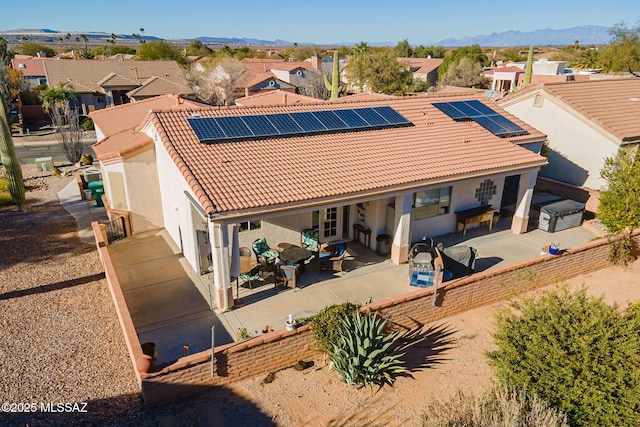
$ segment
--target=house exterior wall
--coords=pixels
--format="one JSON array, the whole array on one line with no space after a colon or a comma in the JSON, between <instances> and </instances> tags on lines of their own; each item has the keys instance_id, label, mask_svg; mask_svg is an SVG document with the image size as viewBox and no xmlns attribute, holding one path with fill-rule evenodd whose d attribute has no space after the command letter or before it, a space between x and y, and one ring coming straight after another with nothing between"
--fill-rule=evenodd
<instances>
[{"instance_id":1,"label":"house exterior wall","mask_svg":"<svg viewBox=\"0 0 640 427\"><path fill-rule=\"evenodd\" d=\"M194 271L198 271L198 263L195 236L191 222L190 203L185 193L190 195L193 199L197 200L175 163L171 158L157 135L149 135L153 138L155 147L159 193L161 194L161 205L164 227L178 247L182 248L182 252Z\"/></svg>"},{"instance_id":2,"label":"house exterior wall","mask_svg":"<svg viewBox=\"0 0 640 427\"><path fill-rule=\"evenodd\" d=\"M156 166L155 154L153 150L147 149L127 159L124 165L124 179L128 209L131 213L132 223L134 231L137 232L163 227L164 224L158 173Z\"/></svg>"},{"instance_id":3,"label":"house exterior wall","mask_svg":"<svg viewBox=\"0 0 640 427\"><path fill-rule=\"evenodd\" d=\"M539 175L574 185L582 186L593 189L599 189L604 185L604 181L598 176L604 164L605 157L615 156L619 148L612 136L592 126L581 116L569 112L549 98L545 97L541 107L534 106L535 92L529 97L511 103L507 102L501 107L548 135L548 145L551 150L549 158L549 164L540 171Z\"/></svg>"}]
</instances>

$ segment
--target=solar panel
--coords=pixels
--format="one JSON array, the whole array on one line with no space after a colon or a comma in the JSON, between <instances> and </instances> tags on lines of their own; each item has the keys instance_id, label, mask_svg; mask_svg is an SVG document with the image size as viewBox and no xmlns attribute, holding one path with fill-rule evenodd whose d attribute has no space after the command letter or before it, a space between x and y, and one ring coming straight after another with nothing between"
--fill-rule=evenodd
<instances>
[{"instance_id":1,"label":"solar panel","mask_svg":"<svg viewBox=\"0 0 640 427\"><path fill-rule=\"evenodd\" d=\"M457 121L466 120L472 120L497 136L502 137L507 137L528 134L526 130L487 106L483 103L477 100L471 100L467 101L462 101L438 103L432 104L453 119Z\"/></svg>"},{"instance_id":2,"label":"solar panel","mask_svg":"<svg viewBox=\"0 0 640 427\"><path fill-rule=\"evenodd\" d=\"M303 129L291 118L289 114L275 114L266 116L268 120L272 123L279 133L285 135L289 135L303 133Z\"/></svg>"},{"instance_id":3,"label":"solar panel","mask_svg":"<svg viewBox=\"0 0 640 427\"><path fill-rule=\"evenodd\" d=\"M332 130L344 130L349 129L349 126L343 121L332 111L318 111L310 113L323 124L327 129Z\"/></svg>"},{"instance_id":4,"label":"solar panel","mask_svg":"<svg viewBox=\"0 0 640 427\"><path fill-rule=\"evenodd\" d=\"M349 128L353 129L367 127L368 125L366 121L361 117L353 110L337 110L333 113L340 118Z\"/></svg>"},{"instance_id":5,"label":"solar panel","mask_svg":"<svg viewBox=\"0 0 640 427\"><path fill-rule=\"evenodd\" d=\"M201 118L189 118L188 121L194 132L200 141L205 141L223 139L225 138L225 135L215 121Z\"/></svg>"},{"instance_id":6,"label":"solar panel","mask_svg":"<svg viewBox=\"0 0 640 427\"><path fill-rule=\"evenodd\" d=\"M278 131L268 119L263 115L257 115L255 116L243 116L242 118L245 123L252 132L254 136L277 136L281 134Z\"/></svg>"},{"instance_id":7,"label":"solar panel","mask_svg":"<svg viewBox=\"0 0 640 427\"><path fill-rule=\"evenodd\" d=\"M374 107L375 111L379 114L391 124L393 125L397 125L410 124L410 122L396 111L390 107L385 106L383 107Z\"/></svg>"},{"instance_id":8,"label":"solar panel","mask_svg":"<svg viewBox=\"0 0 640 427\"><path fill-rule=\"evenodd\" d=\"M369 126L375 127L380 126L386 126L390 124L379 114L372 108L361 108L353 110L367 122Z\"/></svg>"},{"instance_id":9,"label":"solar panel","mask_svg":"<svg viewBox=\"0 0 640 427\"><path fill-rule=\"evenodd\" d=\"M253 136L253 133L249 129L244 123L240 117L233 116L231 117L220 117L215 120L225 134L228 139L240 138Z\"/></svg>"},{"instance_id":10,"label":"solar panel","mask_svg":"<svg viewBox=\"0 0 640 427\"><path fill-rule=\"evenodd\" d=\"M205 142L303 135L331 132L362 130L411 125L409 121L389 106L382 107L334 110L241 116L211 117L202 118L196 117L188 118L188 122L200 141Z\"/></svg>"},{"instance_id":11,"label":"solar panel","mask_svg":"<svg viewBox=\"0 0 640 427\"><path fill-rule=\"evenodd\" d=\"M456 121L467 120L469 119L467 115L459 110L452 102L444 102L442 103L433 103L432 105L440 110L451 118Z\"/></svg>"},{"instance_id":12,"label":"solar panel","mask_svg":"<svg viewBox=\"0 0 640 427\"><path fill-rule=\"evenodd\" d=\"M298 113L291 113L290 115L298 125L302 128L305 133L312 133L320 131L326 131L327 129L322 123L309 112L302 112Z\"/></svg>"}]
</instances>

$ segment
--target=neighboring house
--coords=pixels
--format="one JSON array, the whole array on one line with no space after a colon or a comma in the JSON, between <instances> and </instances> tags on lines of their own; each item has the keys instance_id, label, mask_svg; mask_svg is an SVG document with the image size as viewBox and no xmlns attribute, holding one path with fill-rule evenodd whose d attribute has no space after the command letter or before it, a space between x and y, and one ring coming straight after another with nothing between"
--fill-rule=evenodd
<instances>
[{"instance_id":1,"label":"neighboring house","mask_svg":"<svg viewBox=\"0 0 640 427\"><path fill-rule=\"evenodd\" d=\"M566 83L549 83L529 86L522 92L507 96L500 102L500 106L523 121L547 134L550 151L549 165L542 169L540 175L571 184L599 190L606 182L599 176L606 157L613 157L623 146L640 143L640 79L636 78Z\"/></svg>"},{"instance_id":2,"label":"neighboring house","mask_svg":"<svg viewBox=\"0 0 640 427\"><path fill-rule=\"evenodd\" d=\"M268 82L273 86L278 85L277 89L297 91L301 88L305 88L311 81L322 79L320 71L316 70L311 62L305 61L286 61L275 59L264 59L248 58L242 61L250 71L251 81L245 82L244 87L250 93L254 93L260 90L271 89L274 87L262 87L250 86L251 83L261 83L260 78L264 78L273 77L274 79Z\"/></svg>"},{"instance_id":3,"label":"neighboring house","mask_svg":"<svg viewBox=\"0 0 640 427\"><path fill-rule=\"evenodd\" d=\"M511 227L514 233L526 232L531 198L539 169L546 164L546 159L520 145L542 145L546 136L484 100L472 100L494 109L520 131L502 138L473 120L456 121L441 109L468 98L423 96L370 101L255 107L153 110L136 130L125 131L135 148L123 148L118 152L138 154L130 160L122 154L123 174L115 179L126 183L130 200L154 198L154 203L138 204L136 216L162 218L164 228L180 248L194 271L206 274L216 307L224 312L233 306L230 258L233 252L232 243L237 237L240 246L250 247L255 238L265 237L272 247L281 242L300 243L302 229L316 228L323 243L354 239L354 224L366 224L374 236L386 234L392 235L391 258L395 264L406 262L411 242L425 236L436 236L453 232L456 228L456 211L491 204L497 211L509 204L513 213ZM333 131L317 129L316 116L332 127L340 116L350 125ZM285 136L260 137L266 132ZM375 249L376 239L370 239L369 248ZM377 111L390 119L389 124ZM252 130L242 123L251 123ZM111 180L108 172L103 179Z\"/></svg>"},{"instance_id":4,"label":"neighboring house","mask_svg":"<svg viewBox=\"0 0 640 427\"><path fill-rule=\"evenodd\" d=\"M47 84L47 80L43 63L46 61L50 61L54 58L38 57L31 57L17 56L11 59L12 68L20 71L25 80L29 89L34 89L37 85Z\"/></svg>"},{"instance_id":5,"label":"neighboring house","mask_svg":"<svg viewBox=\"0 0 640 427\"><path fill-rule=\"evenodd\" d=\"M274 76L270 71L266 73L249 73L246 78L240 81L234 92L238 97L243 95L246 97L264 91L269 91L280 90L295 93L296 86L281 80Z\"/></svg>"},{"instance_id":6,"label":"neighboring house","mask_svg":"<svg viewBox=\"0 0 640 427\"><path fill-rule=\"evenodd\" d=\"M236 105L241 106L254 106L277 105L288 105L301 104L318 103L319 99L280 90L273 91L266 91L245 97L239 98L235 100Z\"/></svg>"},{"instance_id":7,"label":"neighboring house","mask_svg":"<svg viewBox=\"0 0 640 427\"><path fill-rule=\"evenodd\" d=\"M89 114L94 122L98 142L92 147L100 163L106 195L112 209L131 212L131 220L133 229L139 232L145 230L163 227L163 221L154 151L149 149L152 145L152 141L146 134L135 131L150 111L168 109L190 109L204 107L208 105L173 95L163 95L136 102L95 111ZM144 181L148 191L138 193L136 185ZM131 184L136 188L136 194L131 193ZM139 214L144 210L144 215Z\"/></svg>"},{"instance_id":8,"label":"neighboring house","mask_svg":"<svg viewBox=\"0 0 640 427\"><path fill-rule=\"evenodd\" d=\"M71 85L77 94L84 114L110 106L125 104L131 101L167 94L192 95L192 91L178 64L173 61L121 61L99 60L59 60L46 62L45 71L48 84L52 86L63 83Z\"/></svg>"},{"instance_id":9,"label":"neighboring house","mask_svg":"<svg viewBox=\"0 0 640 427\"><path fill-rule=\"evenodd\" d=\"M541 58L533 62L532 69L531 84L577 81L588 81L590 78L590 74L583 74L575 73L571 70L567 68L568 61L550 61L545 58ZM491 81L491 90L498 92L513 92L523 87L526 69L526 62L511 62L483 72L483 76Z\"/></svg>"},{"instance_id":10,"label":"neighboring house","mask_svg":"<svg viewBox=\"0 0 640 427\"><path fill-rule=\"evenodd\" d=\"M431 86L436 86L438 79L438 70L443 61L441 58L408 58L400 57L396 59L403 64L408 64L414 80L419 80L424 82L428 82Z\"/></svg>"}]
</instances>

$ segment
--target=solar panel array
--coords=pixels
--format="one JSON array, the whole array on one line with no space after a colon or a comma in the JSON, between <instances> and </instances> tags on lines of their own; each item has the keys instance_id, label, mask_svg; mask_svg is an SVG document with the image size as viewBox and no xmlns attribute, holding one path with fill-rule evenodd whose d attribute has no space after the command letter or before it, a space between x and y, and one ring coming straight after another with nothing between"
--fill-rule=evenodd
<instances>
[{"instance_id":1,"label":"solar panel array","mask_svg":"<svg viewBox=\"0 0 640 427\"><path fill-rule=\"evenodd\" d=\"M365 130L406 126L413 124L391 107L379 107L361 108L341 110L327 110L308 112L302 112L241 116L215 117L193 117L186 119L200 141L209 143L213 142L295 136L325 133Z\"/></svg>"},{"instance_id":2,"label":"solar panel array","mask_svg":"<svg viewBox=\"0 0 640 427\"><path fill-rule=\"evenodd\" d=\"M529 134L526 130L495 111L478 100L469 100L467 101L462 101L435 103L433 105L454 120L459 121L470 120L474 121L495 135L501 137L508 137Z\"/></svg>"}]
</instances>

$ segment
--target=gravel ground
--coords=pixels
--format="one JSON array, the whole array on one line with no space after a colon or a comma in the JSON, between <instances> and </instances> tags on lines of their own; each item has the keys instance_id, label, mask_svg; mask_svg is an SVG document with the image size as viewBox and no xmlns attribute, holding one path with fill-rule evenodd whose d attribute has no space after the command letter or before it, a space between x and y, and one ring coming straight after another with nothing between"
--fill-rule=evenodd
<instances>
[{"instance_id":1,"label":"gravel ground","mask_svg":"<svg viewBox=\"0 0 640 427\"><path fill-rule=\"evenodd\" d=\"M57 194L72 178L51 176L28 165L22 168L28 190L25 212L19 212L15 207L0 207L0 376L0 393L2 401L16 404L65 403L86 402L87 413L74 414L60 413L10 414L0 413L0 425L140 425L143 411L136 381L103 272L95 247L81 243L77 236L75 222L59 204Z\"/></svg>"}]
</instances>

